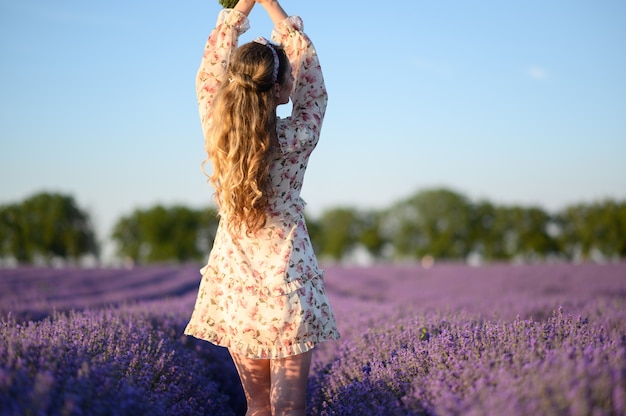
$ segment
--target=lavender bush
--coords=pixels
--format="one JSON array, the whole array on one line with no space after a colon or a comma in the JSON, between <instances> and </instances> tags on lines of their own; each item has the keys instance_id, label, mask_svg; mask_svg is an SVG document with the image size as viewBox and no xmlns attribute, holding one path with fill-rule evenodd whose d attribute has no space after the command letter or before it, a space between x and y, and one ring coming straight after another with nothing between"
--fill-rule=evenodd
<instances>
[{"instance_id":1,"label":"lavender bush","mask_svg":"<svg viewBox=\"0 0 626 416\"><path fill-rule=\"evenodd\" d=\"M517 319L511 322L483 320L465 313L431 314L402 317L366 330L363 336L343 342L335 359L325 365L318 365L312 378L309 405L311 414L326 415L482 415L486 414L519 415L558 415L621 414L625 413L626 368L624 339L612 337L626 332L625 317L622 305L594 305L597 313L593 320L582 316L574 317L559 309L545 322ZM607 322L615 326L605 329Z\"/></svg>"},{"instance_id":2,"label":"lavender bush","mask_svg":"<svg viewBox=\"0 0 626 416\"><path fill-rule=\"evenodd\" d=\"M626 263L600 264L493 265L476 268L458 264L438 264L428 269L413 265L359 268L327 267L327 287L343 337L341 341L323 344L316 350L308 393L308 413L316 415L617 415L626 414ZM126 270L32 269L0 270L0 415L46 414L121 414L236 415L245 413L245 402L234 366L225 350L181 335L191 310L199 281L197 266L183 267L155 267Z\"/></svg>"},{"instance_id":3,"label":"lavender bush","mask_svg":"<svg viewBox=\"0 0 626 416\"><path fill-rule=\"evenodd\" d=\"M19 324L11 316L2 320L0 328L0 409L2 414L65 415L83 414L104 415L118 414L131 415L212 414L233 415L242 409L243 395L231 362L226 351L201 344L181 336L184 323L179 315L160 311L169 304L164 304L80 312L56 313L42 321Z\"/></svg>"}]
</instances>

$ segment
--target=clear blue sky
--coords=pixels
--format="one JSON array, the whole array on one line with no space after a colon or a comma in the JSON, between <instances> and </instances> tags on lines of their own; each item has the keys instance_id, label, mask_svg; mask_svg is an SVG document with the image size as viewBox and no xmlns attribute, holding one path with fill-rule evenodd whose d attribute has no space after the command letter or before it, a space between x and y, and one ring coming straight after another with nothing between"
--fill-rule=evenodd
<instances>
[{"instance_id":1,"label":"clear blue sky","mask_svg":"<svg viewBox=\"0 0 626 416\"><path fill-rule=\"evenodd\" d=\"M446 186L475 200L486 199L498 204L538 205L552 211L570 204L607 198L626 199L626 1L428 1L402 0L394 2L284 0L287 12L301 15L321 57L330 98L321 141L311 160L303 192L311 215L336 206L382 209L422 189ZM210 203L212 191L200 171L204 145L195 103L194 80L202 49L220 8L216 0L156 1L0 0L0 204L15 202L42 190L72 194L94 220L103 239L120 216L161 203L203 207ZM241 39L246 42L259 35L269 36L271 23L260 7L251 14L251 30Z\"/></svg>"}]
</instances>

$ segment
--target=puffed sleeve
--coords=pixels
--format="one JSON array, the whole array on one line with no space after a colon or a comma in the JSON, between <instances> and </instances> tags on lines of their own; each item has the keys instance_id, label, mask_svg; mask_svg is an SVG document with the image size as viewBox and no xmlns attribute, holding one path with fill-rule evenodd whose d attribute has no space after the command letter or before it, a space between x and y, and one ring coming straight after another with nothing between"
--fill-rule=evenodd
<instances>
[{"instance_id":1,"label":"puffed sleeve","mask_svg":"<svg viewBox=\"0 0 626 416\"><path fill-rule=\"evenodd\" d=\"M291 65L294 78L294 86L291 94L292 104L292 120L298 127L308 129L308 134L315 143L319 137L328 99L323 76L317 53L311 40L303 31L303 22L299 16L290 16L275 26L271 36L274 42L283 46Z\"/></svg>"},{"instance_id":2,"label":"puffed sleeve","mask_svg":"<svg viewBox=\"0 0 626 416\"><path fill-rule=\"evenodd\" d=\"M205 137L210 123L212 103L219 86L224 80L225 74L232 52L238 47L238 37L250 28L246 15L236 10L230 9L224 9L219 13L215 29L211 33L207 41L196 79L196 91L202 127Z\"/></svg>"}]
</instances>

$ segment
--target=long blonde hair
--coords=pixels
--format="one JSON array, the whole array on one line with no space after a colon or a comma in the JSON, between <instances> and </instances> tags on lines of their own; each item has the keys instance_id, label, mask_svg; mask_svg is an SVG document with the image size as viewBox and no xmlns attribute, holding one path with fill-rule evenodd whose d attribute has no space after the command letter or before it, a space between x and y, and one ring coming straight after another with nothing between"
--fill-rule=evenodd
<instances>
[{"instance_id":1,"label":"long blonde hair","mask_svg":"<svg viewBox=\"0 0 626 416\"><path fill-rule=\"evenodd\" d=\"M231 232L239 232L244 226L247 234L254 233L266 224L266 213L272 191L271 181L269 173L269 159L272 137L276 130L276 102L274 85L277 80L280 86L284 82L287 65L286 55L280 47L272 45L279 58L278 77L274 75L274 55L269 46L253 42L241 46L234 51L227 69L226 79L221 85L213 102L211 126L204 141L208 157L206 161L211 160L213 171L209 178L216 190L214 198L222 217L228 220L228 227Z\"/></svg>"}]
</instances>

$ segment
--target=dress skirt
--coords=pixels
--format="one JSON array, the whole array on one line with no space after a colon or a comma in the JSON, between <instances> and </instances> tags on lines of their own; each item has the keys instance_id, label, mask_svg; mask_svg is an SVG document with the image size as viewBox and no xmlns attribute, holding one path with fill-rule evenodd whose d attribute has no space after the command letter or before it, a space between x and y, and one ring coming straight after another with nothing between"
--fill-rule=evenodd
<instances>
[{"instance_id":1,"label":"dress skirt","mask_svg":"<svg viewBox=\"0 0 626 416\"><path fill-rule=\"evenodd\" d=\"M288 215L270 218L267 225L254 235L233 237L220 222L208 263L201 271L202 277L193 313L184 333L230 349L231 351L249 358L268 359L282 358L307 352L320 342L339 338L336 322L324 286L323 271L319 268L308 235L303 217L298 214L293 222Z\"/></svg>"}]
</instances>

